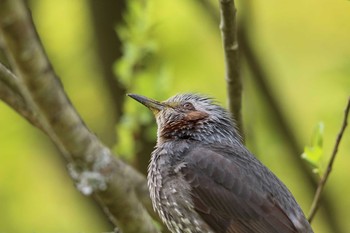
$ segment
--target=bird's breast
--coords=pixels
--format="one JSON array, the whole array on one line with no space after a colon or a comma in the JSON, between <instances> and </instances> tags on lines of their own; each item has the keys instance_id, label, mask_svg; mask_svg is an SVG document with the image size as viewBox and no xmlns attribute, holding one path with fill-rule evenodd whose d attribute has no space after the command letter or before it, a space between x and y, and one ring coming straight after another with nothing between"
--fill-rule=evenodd
<instances>
[{"instance_id":1,"label":"bird's breast","mask_svg":"<svg viewBox=\"0 0 350 233\"><path fill-rule=\"evenodd\" d=\"M171 162L173 154L167 153L167 150L158 147L153 153L149 167L148 174L148 184L153 207L158 213L163 221L172 232L180 233L185 232L189 233L212 232L208 226L194 210L190 187L188 183L184 180L180 171L181 167L186 166L186 164L180 162L178 163Z\"/></svg>"}]
</instances>

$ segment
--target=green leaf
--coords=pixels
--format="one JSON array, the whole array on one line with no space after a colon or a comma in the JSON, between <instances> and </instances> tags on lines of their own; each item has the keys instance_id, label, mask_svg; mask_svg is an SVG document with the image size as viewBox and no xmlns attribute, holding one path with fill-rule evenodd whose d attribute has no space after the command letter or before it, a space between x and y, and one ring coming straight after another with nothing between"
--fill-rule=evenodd
<instances>
[{"instance_id":1,"label":"green leaf","mask_svg":"<svg viewBox=\"0 0 350 233\"><path fill-rule=\"evenodd\" d=\"M319 122L316 126L312 135L311 141L311 145L309 146L305 146L304 151L301 156L304 160L305 160L312 166L314 174L315 173L321 174L320 173L321 167L321 163L324 152L323 149L323 142L324 126L323 122Z\"/></svg>"},{"instance_id":2,"label":"green leaf","mask_svg":"<svg viewBox=\"0 0 350 233\"><path fill-rule=\"evenodd\" d=\"M324 126L323 122L319 122L315 128L312 136L312 144L313 146L317 146L321 148L323 147L323 138L324 130Z\"/></svg>"}]
</instances>

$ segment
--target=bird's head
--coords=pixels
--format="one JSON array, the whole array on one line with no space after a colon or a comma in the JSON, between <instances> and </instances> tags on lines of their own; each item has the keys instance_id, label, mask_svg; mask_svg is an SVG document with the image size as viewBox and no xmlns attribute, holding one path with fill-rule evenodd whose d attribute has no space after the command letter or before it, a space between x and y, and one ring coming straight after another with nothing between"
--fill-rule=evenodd
<instances>
[{"instance_id":1,"label":"bird's head","mask_svg":"<svg viewBox=\"0 0 350 233\"><path fill-rule=\"evenodd\" d=\"M197 140L210 143L214 142L227 143L234 141L240 140L232 120L228 111L223 108L210 98L201 95L189 93L191 94L179 94L172 97L165 101L161 102L140 95L132 94L128 94L128 96L148 107L154 114L156 118L158 127L158 143L161 143L165 141L177 139L188 139Z\"/></svg>"}]
</instances>

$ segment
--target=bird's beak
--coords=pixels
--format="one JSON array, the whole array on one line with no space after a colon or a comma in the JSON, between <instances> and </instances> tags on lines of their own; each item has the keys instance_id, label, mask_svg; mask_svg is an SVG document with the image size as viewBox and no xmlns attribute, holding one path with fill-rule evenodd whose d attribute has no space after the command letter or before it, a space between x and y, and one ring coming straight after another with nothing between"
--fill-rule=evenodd
<instances>
[{"instance_id":1,"label":"bird's beak","mask_svg":"<svg viewBox=\"0 0 350 233\"><path fill-rule=\"evenodd\" d=\"M135 94L128 94L126 95L132 98L149 108L155 115L161 111L166 105L158 101L148 98L147 97Z\"/></svg>"}]
</instances>

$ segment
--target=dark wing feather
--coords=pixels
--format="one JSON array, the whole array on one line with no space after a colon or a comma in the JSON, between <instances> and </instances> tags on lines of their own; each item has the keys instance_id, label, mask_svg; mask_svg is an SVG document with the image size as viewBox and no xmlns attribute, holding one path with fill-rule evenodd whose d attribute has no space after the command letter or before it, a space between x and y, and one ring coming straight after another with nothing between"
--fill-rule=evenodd
<instances>
[{"instance_id":1,"label":"dark wing feather","mask_svg":"<svg viewBox=\"0 0 350 233\"><path fill-rule=\"evenodd\" d=\"M262 190L259 178L249 172L249 161L236 156L228 157L207 148L197 147L189 151L184 162L188 165L181 168L180 171L185 179L191 186L194 205L196 210L204 220L215 232L226 233L294 233L298 232L294 225L282 208L275 201L273 195Z\"/></svg>"}]
</instances>

